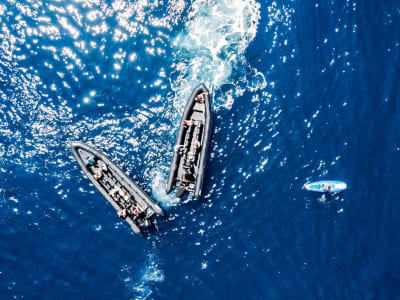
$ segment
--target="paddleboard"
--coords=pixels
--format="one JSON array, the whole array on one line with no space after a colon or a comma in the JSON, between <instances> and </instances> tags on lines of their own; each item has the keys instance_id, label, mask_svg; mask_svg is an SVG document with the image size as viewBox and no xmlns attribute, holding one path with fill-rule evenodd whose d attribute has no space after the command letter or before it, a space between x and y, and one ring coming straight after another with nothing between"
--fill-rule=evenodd
<instances>
[{"instance_id":1,"label":"paddleboard","mask_svg":"<svg viewBox=\"0 0 400 300\"><path fill-rule=\"evenodd\" d=\"M324 181L319 181L305 184L304 186L306 190L317 192L332 192L330 193L339 192L344 190L347 188L347 184L345 182L333 180L322 180Z\"/></svg>"}]
</instances>

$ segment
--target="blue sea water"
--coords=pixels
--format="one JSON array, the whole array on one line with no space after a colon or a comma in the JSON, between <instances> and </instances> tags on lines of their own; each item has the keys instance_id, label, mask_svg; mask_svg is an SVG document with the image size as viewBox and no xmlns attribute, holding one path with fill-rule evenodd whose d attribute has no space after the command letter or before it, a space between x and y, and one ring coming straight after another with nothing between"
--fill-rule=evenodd
<instances>
[{"instance_id":1,"label":"blue sea water","mask_svg":"<svg viewBox=\"0 0 400 300\"><path fill-rule=\"evenodd\" d=\"M396 1L348 1L160 0L90 0L60 1L0 0L0 298L5 299L93 299L394 299L400 297L400 206L399 202L400 156L400 3ZM181 201L164 192L179 119L192 88L204 81L213 95L213 132L202 197L199 201ZM156 228L144 237L136 236L82 174L69 149L71 140L84 141L109 154L122 168L167 210L167 218L157 218ZM325 195L305 192L303 183L326 178L344 180L349 188L341 194Z\"/></svg>"}]
</instances>

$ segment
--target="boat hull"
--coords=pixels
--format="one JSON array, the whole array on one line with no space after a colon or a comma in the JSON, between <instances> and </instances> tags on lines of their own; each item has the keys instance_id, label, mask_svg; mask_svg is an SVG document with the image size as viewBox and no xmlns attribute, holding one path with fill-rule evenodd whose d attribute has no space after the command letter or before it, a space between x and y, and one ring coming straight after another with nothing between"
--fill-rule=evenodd
<instances>
[{"instance_id":1,"label":"boat hull","mask_svg":"<svg viewBox=\"0 0 400 300\"><path fill-rule=\"evenodd\" d=\"M208 89L202 84L196 87L189 98L182 116L182 120L179 127L168 179L167 183L166 192L168 194L174 189L179 187L180 190L189 191L195 199L201 196L209 144L211 136L211 118L212 120L210 95ZM188 178L188 169L191 168L190 178ZM187 125L191 123L195 123L192 125ZM202 97L198 98L199 94Z\"/></svg>"},{"instance_id":2,"label":"boat hull","mask_svg":"<svg viewBox=\"0 0 400 300\"><path fill-rule=\"evenodd\" d=\"M81 167L83 172L100 192L114 208L117 212L125 209L129 204L139 208L140 212L147 212L141 218L128 215L125 219L135 233L140 234L142 228L151 226L151 215L156 214L162 216L164 213L161 207L152 199L117 166L104 154L81 142L71 142L71 149L74 157ZM108 171L101 170L101 178L96 179L97 173L102 167Z\"/></svg>"}]
</instances>

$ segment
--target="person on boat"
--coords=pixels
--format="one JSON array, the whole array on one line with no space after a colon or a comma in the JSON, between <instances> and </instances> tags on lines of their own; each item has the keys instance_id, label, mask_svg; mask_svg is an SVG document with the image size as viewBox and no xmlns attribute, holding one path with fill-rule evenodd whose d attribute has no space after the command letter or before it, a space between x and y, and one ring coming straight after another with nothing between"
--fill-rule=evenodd
<instances>
[{"instance_id":1,"label":"person on boat","mask_svg":"<svg viewBox=\"0 0 400 300\"><path fill-rule=\"evenodd\" d=\"M118 188L114 187L109 191L109 195L111 196L115 196L118 191Z\"/></svg>"},{"instance_id":2,"label":"person on boat","mask_svg":"<svg viewBox=\"0 0 400 300\"><path fill-rule=\"evenodd\" d=\"M103 170L99 168L100 169L97 169L93 176L96 180L98 180L102 178L103 174Z\"/></svg>"},{"instance_id":3,"label":"person on boat","mask_svg":"<svg viewBox=\"0 0 400 300\"><path fill-rule=\"evenodd\" d=\"M108 167L107 166L103 161L100 166L100 168L103 172L107 172L108 171Z\"/></svg>"},{"instance_id":4,"label":"person on boat","mask_svg":"<svg viewBox=\"0 0 400 300\"><path fill-rule=\"evenodd\" d=\"M117 192L118 193L120 189L119 187L115 187L113 188L109 191L109 195L115 200L113 201L119 202L119 200L116 196Z\"/></svg>"},{"instance_id":5,"label":"person on boat","mask_svg":"<svg viewBox=\"0 0 400 300\"><path fill-rule=\"evenodd\" d=\"M199 103L204 103L204 96L203 98L204 93L200 93L202 94L197 94L199 95L195 96L194 100Z\"/></svg>"},{"instance_id":6,"label":"person on boat","mask_svg":"<svg viewBox=\"0 0 400 300\"><path fill-rule=\"evenodd\" d=\"M196 124L197 123L193 120L183 120L182 124L184 125L182 126L192 126Z\"/></svg>"},{"instance_id":7,"label":"person on boat","mask_svg":"<svg viewBox=\"0 0 400 300\"><path fill-rule=\"evenodd\" d=\"M201 145L200 141L197 140L193 142L192 145L193 148L198 149L202 146Z\"/></svg>"},{"instance_id":8,"label":"person on boat","mask_svg":"<svg viewBox=\"0 0 400 300\"><path fill-rule=\"evenodd\" d=\"M192 164L195 160L195 154L196 154L193 150L189 152L188 155L187 159L190 163L191 166Z\"/></svg>"},{"instance_id":9,"label":"person on boat","mask_svg":"<svg viewBox=\"0 0 400 300\"><path fill-rule=\"evenodd\" d=\"M332 188L333 187L329 184L324 184L324 191L330 191Z\"/></svg>"},{"instance_id":10,"label":"person on boat","mask_svg":"<svg viewBox=\"0 0 400 300\"><path fill-rule=\"evenodd\" d=\"M179 155L183 155L184 153L184 145L176 145L174 148L174 149L178 154Z\"/></svg>"},{"instance_id":11,"label":"person on boat","mask_svg":"<svg viewBox=\"0 0 400 300\"><path fill-rule=\"evenodd\" d=\"M126 208L122 210L121 209L118 213L118 216L123 219L125 219L127 216L127 210Z\"/></svg>"},{"instance_id":12,"label":"person on boat","mask_svg":"<svg viewBox=\"0 0 400 300\"><path fill-rule=\"evenodd\" d=\"M130 203L130 196L125 190L123 193L123 198L125 202Z\"/></svg>"},{"instance_id":13,"label":"person on boat","mask_svg":"<svg viewBox=\"0 0 400 300\"><path fill-rule=\"evenodd\" d=\"M96 171L94 175L94 178L97 180L101 179L103 175L103 173L108 171L107 165L103 162Z\"/></svg>"},{"instance_id":14,"label":"person on boat","mask_svg":"<svg viewBox=\"0 0 400 300\"><path fill-rule=\"evenodd\" d=\"M139 216L140 212L138 207L134 204L133 204L129 207L129 211L132 215L136 216Z\"/></svg>"},{"instance_id":15,"label":"person on boat","mask_svg":"<svg viewBox=\"0 0 400 300\"><path fill-rule=\"evenodd\" d=\"M88 158L87 161L87 165L93 165L95 163L95 159L94 156L92 156Z\"/></svg>"}]
</instances>

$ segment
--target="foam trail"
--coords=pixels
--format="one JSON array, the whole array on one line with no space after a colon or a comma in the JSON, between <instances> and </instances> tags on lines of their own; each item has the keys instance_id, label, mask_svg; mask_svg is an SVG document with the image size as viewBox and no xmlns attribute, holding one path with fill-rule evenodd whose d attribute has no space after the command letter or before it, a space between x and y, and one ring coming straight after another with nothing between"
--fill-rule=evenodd
<instances>
[{"instance_id":1,"label":"foam trail","mask_svg":"<svg viewBox=\"0 0 400 300\"><path fill-rule=\"evenodd\" d=\"M153 254L149 254L144 265L142 267L140 272L138 274L133 266L129 265L122 266L121 273L121 277L128 292L132 296L136 299L148 299L153 292L152 289L154 284L157 283L163 282L165 278L164 272L160 269L157 257Z\"/></svg>"},{"instance_id":2,"label":"foam trail","mask_svg":"<svg viewBox=\"0 0 400 300\"><path fill-rule=\"evenodd\" d=\"M192 9L189 14L186 29L174 39L173 45L176 49L173 67L176 71L173 75L172 88L177 95L174 105L177 111L181 112L191 91L198 83L203 82L212 90L220 88L224 84L238 85L233 77L238 72L239 82L246 82L246 87L253 91L266 86L264 75L250 67L245 58L244 53L250 43L256 35L260 16L260 5L252 0L229 0L211 1L197 0L192 5ZM214 99L213 107L226 106L226 100L222 99ZM250 73L252 78L247 78Z\"/></svg>"},{"instance_id":3,"label":"foam trail","mask_svg":"<svg viewBox=\"0 0 400 300\"><path fill-rule=\"evenodd\" d=\"M253 0L217 0L211 1L197 0L192 3L185 30L173 40L174 56L174 61L170 69L174 70L171 75L171 87L175 94L171 101L173 101L174 111L169 115L173 124L177 128L184 108L188 98L195 86L203 81L213 94L213 110L221 106L228 108L233 104L234 97L246 90L253 91L264 88L266 84L264 75L248 64L245 57L245 52L251 41L255 38L260 17L260 5ZM152 181L152 195L166 209L179 203L179 199L172 193L166 196L165 189L169 167L169 160L168 165L164 165L151 173ZM223 95L216 96L215 91L225 84L232 85L231 89L227 88ZM167 163L164 160L161 164ZM168 153L172 149L167 149ZM171 134L172 130L167 134Z\"/></svg>"},{"instance_id":4,"label":"foam trail","mask_svg":"<svg viewBox=\"0 0 400 300\"><path fill-rule=\"evenodd\" d=\"M155 170L151 172L152 181L152 185L151 188L153 192L152 193L152 197L157 200L157 202L161 203L162 207L166 209L173 206L177 205L179 202L179 198L175 197L174 193L167 195L165 191L165 188L167 184L167 177L168 171L164 172L160 170Z\"/></svg>"}]
</instances>

